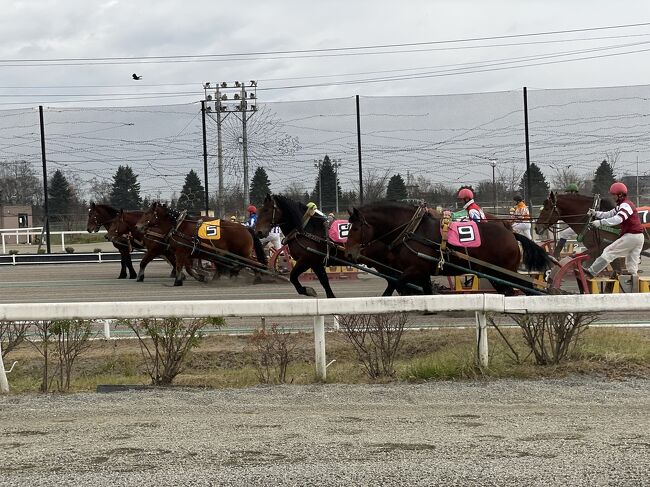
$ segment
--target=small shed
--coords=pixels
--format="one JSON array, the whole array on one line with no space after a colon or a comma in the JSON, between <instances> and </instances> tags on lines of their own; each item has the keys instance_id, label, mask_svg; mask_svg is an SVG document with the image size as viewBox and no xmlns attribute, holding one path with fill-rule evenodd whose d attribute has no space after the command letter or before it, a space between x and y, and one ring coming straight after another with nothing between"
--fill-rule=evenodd
<instances>
[{"instance_id":1,"label":"small shed","mask_svg":"<svg viewBox=\"0 0 650 487\"><path fill-rule=\"evenodd\" d=\"M5 243L9 244L24 243L31 243L31 238L26 235L19 235L17 240L15 232L12 236L11 232L7 232L6 229L14 229L27 228L33 226L32 215L32 207L28 205L0 205L0 230L7 235L5 235Z\"/></svg>"}]
</instances>

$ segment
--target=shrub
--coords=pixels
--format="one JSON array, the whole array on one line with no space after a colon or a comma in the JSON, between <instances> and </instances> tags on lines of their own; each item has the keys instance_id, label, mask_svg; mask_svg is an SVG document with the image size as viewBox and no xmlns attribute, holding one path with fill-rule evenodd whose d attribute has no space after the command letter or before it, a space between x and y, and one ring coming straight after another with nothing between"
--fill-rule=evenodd
<instances>
[{"instance_id":1,"label":"shrub","mask_svg":"<svg viewBox=\"0 0 650 487\"><path fill-rule=\"evenodd\" d=\"M67 253L71 254L75 252L75 249L72 247L65 247L65 249L66 253Z\"/></svg>"},{"instance_id":2,"label":"shrub","mask_svg":"<svg viewBox=\"0 0 650 487\"><path fill-rule=\"evenodd\" d=\"M19 254L19 250L13 249L12 249L8 251L9 255L15 255Z\"/></svg>"},{"instance_id":3,"label":"shrub","mask_svg":"<svg viewBox=\"0 0 650 487\"><path fill-rule=\"evenodd\" d=\"M358 357L370 378L375 379L383 376L388 377L395 377L394 361L399 348L404 328L408 320L408 315L404 313L391 313L389 314L363 315L351 315L339 317L339 323L349 341L354 347Z\"/></svg>"},{"instance_id":4,"label":"shrub","mask_svg":"<svg viewBox=\"0 0 650 487\"><path fill-rule=\"evenodd\" d=\"M299 334L285 332L279 328L277 324L272 324L270 332L263 329L255 331L249 339L252 349L251 353L255 366L258 379L263 383L286 383L286 379L288 366L292 359L292 353L297 344Z\"/></svg>"},{"instance_id":5,"label":"shrub","mask_svg":"<svg viewBox=\"0 0 650 487\"><path fill-rule=\"evenodd\" d=\"M46 253L46 249L41 249L43 248L37 250L37 254L44 254Z\"/></svg>"},{"instance_id":6,"label":"shrub","mask_svg":"<svg viewBox=\"0 0 650 487\"><path fill-rule=\"evenodd\" d=\"M184 320L180 318L152 319L148 318L119 320L117 323L128 327L135 333L139 341L142 356L145 362L145 367L153 385L170 385L178 374L182 372L187 357L192 348L197 347L203 336L202 329L208 325L219 328L225 324L224 318L211 318Z\"/></svg>"},{"instance_id":7,"label":"shrub","mask_svg":"<svg viewBox=\"0 0 650 487\"><path fill-rule=\"evenodd\" d=\"M92 251L95 253L101 253L102 251L102 249L100 248L96 248Z\"/></svg>"}]
</instances>

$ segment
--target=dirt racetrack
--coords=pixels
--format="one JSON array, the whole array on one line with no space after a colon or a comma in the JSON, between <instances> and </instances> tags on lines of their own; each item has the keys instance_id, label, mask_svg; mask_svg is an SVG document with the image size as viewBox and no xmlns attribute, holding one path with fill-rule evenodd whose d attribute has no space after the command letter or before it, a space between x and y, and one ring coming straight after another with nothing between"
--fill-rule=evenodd
<instances>
[{"instance_id":1,"label":"dirt racetrack","mask_svg":"<svg viewBox=\"0 0 650 487\"><path fill-rule=\"evenodd\" d=\"M636 379L625 381L574 378L550 381L440 382L421 384L284 386L218 390L175 389L135 391L105 394L0 396L0 447L2 454L0 485L138 485L418 485L637 486L650 484L650 380Z\"/></svg>"}]
</instances>

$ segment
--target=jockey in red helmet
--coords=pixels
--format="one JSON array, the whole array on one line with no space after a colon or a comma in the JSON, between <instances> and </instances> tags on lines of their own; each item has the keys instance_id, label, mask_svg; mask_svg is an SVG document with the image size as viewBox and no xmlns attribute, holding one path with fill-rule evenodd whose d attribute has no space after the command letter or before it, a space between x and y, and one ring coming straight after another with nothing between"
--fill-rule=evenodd
<instances>
[{"instance_id":1,"label":"jockey in red helmet","mask_svg":"<svg viewBox=\"0 0 650 487\"><path fill-rule=\"evenodd\" d=\"M620 226L620 236L603 250L602 254L598 257L586 271L589 275L594 276L601 272L616 258L625 257L626 267L632 278L632 292L636 291L638 287L638 268L640 261L640 254L643 248L644 242L643 228L635 205L627 197L627 187L622 183L616 182L611 185L609 192L616 197L616 205L614 209L606 212L590 209L588 213L596 219L590 224L597 229L603 225L612 226Z\"/></svg>"},{"instance_id":2,"label":"jockey in red helmet","mask_svg":"<svg viewBox=\"0 0 650 487\"><path fill-rule=\"evenodd\" d=\"M464 201L463 207L467 212L469 219L473 220L477 222L481 221L486 219L485 215L483 211L478 204L474 201L474 197L473 193L470 189L466 188L462 188L458 193L458 198Z\"/></svg>"},{"instance_id":3,"label":"jockey in red helmet","mask_svg":"<svg viewBox=\"0 0 650 487\"><path fill-rule=\"evenodd\" d=\"M256 208L256 207L252 204L248 206L247 210L249 214L247 221L243 224L246 226L253 228L255 227L257 219Z\"/></svg>"}]
</instances>

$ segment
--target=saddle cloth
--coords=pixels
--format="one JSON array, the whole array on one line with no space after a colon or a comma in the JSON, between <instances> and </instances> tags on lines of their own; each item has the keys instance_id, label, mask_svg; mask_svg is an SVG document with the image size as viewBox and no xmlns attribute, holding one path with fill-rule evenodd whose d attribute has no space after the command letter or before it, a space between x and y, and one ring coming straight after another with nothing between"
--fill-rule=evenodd
<instances>
[{"instance_id":1,"label":"saddle cloth","mask_svg":"<svg viewBox=\"0 0 650 487\"><path fill-rule=\"evenodd\" d=\"M198 230L198 237L203 239L214 240L219 240L221 228L219 219L215 220L207 221L201 224Z\"/></svg>"},{"instance_id":2,"label":"saddle cloth","mask_svg":"<svg viewBox=\"0 0 650 487\"><path fill-rule=\"evenodd\" d=\"M350 226L349 222L346 220L334 220L331 224L329 228L328 233L329 239L336 243L344 244L346 243Z\"/></svg>"},{"instance_id":3,"label":"saddle cloth","mask_svg":"<svg viewBox=\"0 0 650 487\"><path fill-rule=\"evenodd\" d=\"M477 223L473 221L459 221L450 223L447 238L448 244L455 246L471 248L480 247L481 241L479 230Z\"/></svg>"}]
</instances>

